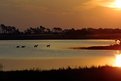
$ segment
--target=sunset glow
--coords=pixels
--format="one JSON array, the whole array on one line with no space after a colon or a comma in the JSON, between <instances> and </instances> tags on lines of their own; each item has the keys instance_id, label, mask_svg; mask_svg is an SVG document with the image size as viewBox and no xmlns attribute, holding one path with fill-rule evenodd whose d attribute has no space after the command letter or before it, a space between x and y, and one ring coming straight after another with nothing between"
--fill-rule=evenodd
<instances>
[{"instance_id":1,"label":"sunset glow","mask_svg":"<svg viewBox=\"0 0 121 81\"><path fill-rule=\"evenodd\" d=\"M41 25L44 26L51 28L53 27L72 28L77 28L79 29L84 27L103 28L117 28L121 27L121 22L120 24L121 16L121 0L0 0L0 6L1 4L0 10L1 8L0 15L0 20L1 24L3 24L15 26L23 30L29 27L36 27Z\"/></svg>"},{"instance_id":2,"label":"sunset glow","mask_svg":"<svg viewBox=\"0 0 121 81\"><path fill-rule=\"evenodd\" d=\"M115 3L115 7L117 8L121 8L121 0L116 0Z\"/></svg>"},{"instance_id":3,"label":"sunset glow","mask_svg":"<svg viewBox=\"0 0 121 81\"><path fill-rule=\"evenodd\" d=\"M121 67L121 54L117 54L119 55L116 55L115 66L117 67Z\"/></svg>"},{"instance_id":4,"label":"sunset glow","mask_svg":"<svg viewBox=\"0 0 121 81\"><path fill-rule=\"evenodd\" d=\"M115 0L114 2L110 2L108 5L108 7L117 9L121 9L121 0Z\"/></svg>"}]
</instances>

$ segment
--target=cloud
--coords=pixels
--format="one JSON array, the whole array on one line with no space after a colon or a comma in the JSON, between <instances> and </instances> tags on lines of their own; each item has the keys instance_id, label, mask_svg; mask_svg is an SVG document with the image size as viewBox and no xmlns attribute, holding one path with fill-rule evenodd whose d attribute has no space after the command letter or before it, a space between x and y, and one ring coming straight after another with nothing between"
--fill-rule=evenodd
<instances>
[{"instance_id":1,"label":"cloud","mask_svg":"<svg viewBox=\"0 0 121 81\"><path fill-rule=\"evenodd\" d=\"M92 9L98 7L107 7L108 9L107 5L115 1L113 0L86 0L85 2L81 3L79 3L81 4L77 6L76 5L75 10L87 10Z\"/></svg>"}]
</instances>

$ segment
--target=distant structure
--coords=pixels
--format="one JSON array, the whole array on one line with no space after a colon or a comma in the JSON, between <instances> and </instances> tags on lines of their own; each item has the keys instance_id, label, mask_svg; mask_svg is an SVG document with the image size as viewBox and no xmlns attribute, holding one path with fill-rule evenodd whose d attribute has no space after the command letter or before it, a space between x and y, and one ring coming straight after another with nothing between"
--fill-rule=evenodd
<instances>
[{"instance_id":1,"label":"distant structure","mask_svg":"<svg viewBox=\"0 0 121 81\"><path fill-rule=\"evenodd\" d=\"M37 48L38 47L38 43L37 45L34 45L34 48Z\"/></svg>"},{"instance_id":2,"label":"distant structure","mask_svg":"<svg viewBox=\"0 0 121 81\"><path fill-rule=\"evenodd\" d=\"M116 39L115 42L115 44L121 45L121 39Z\"/></svg>"}]
</instances>

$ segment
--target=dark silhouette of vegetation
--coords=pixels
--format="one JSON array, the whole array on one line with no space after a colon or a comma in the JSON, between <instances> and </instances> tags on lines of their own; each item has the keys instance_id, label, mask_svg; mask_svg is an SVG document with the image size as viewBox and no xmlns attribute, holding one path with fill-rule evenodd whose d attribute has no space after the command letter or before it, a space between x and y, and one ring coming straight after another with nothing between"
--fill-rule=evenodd
<instances>
[{"instance_id":1,"label":"dark silhouette of vegetation","mask_svg":"<svg viewBox=\"0 0 121 81\"><path fill-rule=\"evenodd\" d=\"M1 24L0 27L0 34L4 35L7 34L11 35L11 34L15 35L13 34L20 34L20 33L19 29L15 29L17 28L13 26L6 26L3 24Z\"/></svg>"},{"instance_id":2,"label":"dark silhouette of vegetation","mask_svg":"<svg viewBox=\"0 0 121 81\"><path fill-rule=\"evenodd\" d=\"M117 39L121 38L121 29L104 28L99 28L97 29L93 28L89 28L73 29L75 28L69 29L63 29L59 27L54 27L51 29L47 28L43 26L36 27L32 27L28 28L23 31L21 31L18 29L16 28L18 27L11 26L7 26L3 24L1 24L0 27L0 39Z\"/></svg>"},{"instance_id":3,"label":"dark silhouette of vegetation","mask_svg":"<svg viewBox=\"0 0 121 81\"><path fill-rule=\"evenodd\" d=\"M50 70L46 71L36 70L37 69L33 70L29 70L17 71L4 71L6 72L2 71L0 73L0 81L121 81L121 68L116 67L104 66L98 66L100 67L96 67L86 68L88 67L82 68L78 68L72 69L69 67L66 69L62 68L57 70Z\"/></svg>"}]
</instances>

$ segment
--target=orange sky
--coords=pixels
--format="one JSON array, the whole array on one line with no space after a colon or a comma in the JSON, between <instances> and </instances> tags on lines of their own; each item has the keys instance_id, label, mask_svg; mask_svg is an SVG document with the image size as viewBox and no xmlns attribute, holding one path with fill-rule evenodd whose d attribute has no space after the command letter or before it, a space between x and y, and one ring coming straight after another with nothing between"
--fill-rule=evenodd
<instances>
[{"instance_id":1,"label":"orange sky","mask_svg":"<svg viewBox=\"0 0 121 81\"><path fill-rule=\"evenodd\" d=\"M121 10L114 7L114 5L111 5L116 1L114 0L0 0L0 21L1 25L2 23L6 25L13 25L18 27L22 29L24 29L31 26L33 27L42 25L48 27L58 27L69 28L76 27L74 28L88 27L92 27L112 28L110 27L116 28L120 28L121 26Z\"/></svg>"}]
</instances>

